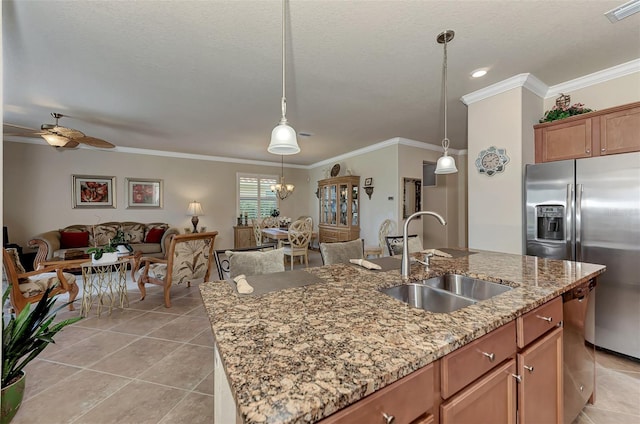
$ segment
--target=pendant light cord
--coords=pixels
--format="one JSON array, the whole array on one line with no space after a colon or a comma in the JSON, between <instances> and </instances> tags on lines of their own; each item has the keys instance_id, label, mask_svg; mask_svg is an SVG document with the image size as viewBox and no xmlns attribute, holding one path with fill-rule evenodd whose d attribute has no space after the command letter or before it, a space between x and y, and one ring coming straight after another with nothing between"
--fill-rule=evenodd
<instances>
[{"instance_id":1,"label":"pendant light cord","mask_svg":"<svg viewBox=\"0 0 640 424\"><path fill-rule=\"evenodd\" d=\"M286 13L286 0L283 0L282 7L282 98L281 102L282 114L282 121L286 123L286 98L285 94L286 78L285 79L286 73L286 27L285 23Z\"/></svg>"},{"instance_id":2,"label":"pendant light cord","mask_svg":"<svg viewBox=\"0 0 640 424\"><path fill-rule=\"evenodd\" d=\"M447 136L447 112L448 108L447 101L447 75L448 71L447 66L447 44L448 34L445 30L444 37L444 55L443 70L444 76L443 74L444 86L444 133L443 146L446 152L449 146L449 140Z\"/></svg>"}]
</instances>

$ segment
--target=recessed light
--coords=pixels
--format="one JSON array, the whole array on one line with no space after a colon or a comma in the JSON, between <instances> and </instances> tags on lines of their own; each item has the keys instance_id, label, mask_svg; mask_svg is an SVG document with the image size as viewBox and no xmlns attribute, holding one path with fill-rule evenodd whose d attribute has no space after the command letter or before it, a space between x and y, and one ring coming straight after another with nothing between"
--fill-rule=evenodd
<instances>
[{"instance_id":1,"label":"recessed light","mask_svg":"<svg viewBox=\"0 0 640 424\"><path fill-rule=\"evenodd\" d=\"M486 75L487 74L487 70L485 68L481 68L481 69L474 70L471 74L471 77L474 78L479 78Z\"/></svg>"}]
</instances>

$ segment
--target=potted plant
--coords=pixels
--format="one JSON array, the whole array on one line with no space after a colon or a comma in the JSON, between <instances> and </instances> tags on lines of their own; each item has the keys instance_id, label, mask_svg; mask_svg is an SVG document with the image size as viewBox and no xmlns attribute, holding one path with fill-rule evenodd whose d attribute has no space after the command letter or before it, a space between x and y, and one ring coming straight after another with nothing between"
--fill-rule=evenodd
<instances>
[{"instance_id":1,"label":"potted plant","mask_svg":"<svg viewBox=\"0 0 640 424\"><path fill-rule=\"evenodd\" d=\"M19 314L13 314L7 319L3 308L2 317L2 367L0 424L7 424L12 420L21 404L25 385L25 374L23 370L25 366L45 349L49 343L54 343L53 337L66 326L76 322L83 317L70 318L54 324L54 319L58 311L68 305L68 303L51 311L57 297L48 298L53 287L49 287L45 292L39 302L35 305L28 303ZM8 285L3 294L3 305L5 304L11 289Z\"/></svg>"},{"instance_id":2,"label":"potted plant","mask_svg":"<svg viewBox=\"0 0 640 424\"><path fill-rule=\"evenodd\" d=\"M125 234L123 230L119 229L114 237L110 240L109 245L114 248L115 248L118 253L124 254L128 254L133 252L133 248L129 245L128 240L129 236Z\"/></svg>"},{"instance_id":3,"label":"potted plant","mask_svg":"<svg viewBox=\"0 0 640 424\"><path fill-rule=\"evenodd\" d=\"M111 245L105 245L107 246L94 247L87 249L87 253L91 254L93 264L109 263L116 262L118 258L117 248Z\"/></svg>"}]
</instances>

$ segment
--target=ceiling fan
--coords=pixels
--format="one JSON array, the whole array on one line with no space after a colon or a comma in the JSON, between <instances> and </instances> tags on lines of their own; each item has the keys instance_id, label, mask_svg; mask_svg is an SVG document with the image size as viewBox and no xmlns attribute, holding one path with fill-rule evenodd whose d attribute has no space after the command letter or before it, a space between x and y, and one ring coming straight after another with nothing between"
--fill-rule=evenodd
<instances>
[{"instance_id":1,"label":"ceiling fan","mask_svg":"<svg viewBox=\"0 0 640 424\"><path fill-rule=\"evenodd\" d=\"M41 124L41 131L29 134L28 133L16 134L7 134L5 135L24 136L29 136L38 135L45 139L49 144L57 148L76 148L81 144L85 144L93 147L102 148L115 148L115 145L107 141L98 138L87 136L82 132L78 130L58 125L58 120L66 115L58 113L50 113L55 120L55 124ZM16 125L6 124L6 126L23 130L27 129Z\"/></svg>"}]
</instances>

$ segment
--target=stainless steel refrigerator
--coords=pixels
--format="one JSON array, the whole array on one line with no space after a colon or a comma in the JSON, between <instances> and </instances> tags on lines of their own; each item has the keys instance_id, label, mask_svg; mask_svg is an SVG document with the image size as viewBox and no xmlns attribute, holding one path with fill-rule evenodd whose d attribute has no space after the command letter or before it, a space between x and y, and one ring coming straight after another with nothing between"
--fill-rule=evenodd
<instances>
[{"instance_id":1,"label":"stainless steel refrigerator","mask_svg":"<svg viewBox=\"0 0 640 424\"><path fill-rule=\"evenodd\" d=\"M595 336L587 333L587 339L597 346L640 359L640 153L627 153L592 158L552 162L526 166L525 187L526 233L526 251L528 255L601 264L606 265L607 270L598 280L595 308Z\"/></svg>"}]
</instances>

